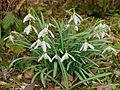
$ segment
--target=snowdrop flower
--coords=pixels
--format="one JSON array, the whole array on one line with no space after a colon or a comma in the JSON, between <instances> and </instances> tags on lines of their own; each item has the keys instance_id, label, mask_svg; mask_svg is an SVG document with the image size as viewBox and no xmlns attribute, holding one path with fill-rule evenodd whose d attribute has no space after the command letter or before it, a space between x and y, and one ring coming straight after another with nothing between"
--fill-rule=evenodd
<instances>
[{"instance_id":1,"label":"snowdrop flower","mask_svg":"<svg viewBox=\"0 0 120 90\"><path fill-rule=\"evenodd\" d=\"M65 25L65 27L67 28L71 25L69 24Z\"/></svg>"},{"instance_id":2,"label":"snowdrop flower","mask_svg":"<svg viewBox=\"0 0 120 90\"><path fill-rule=\"evenodd\" d=\"M83 48L83 51L87 51L88 46L92 49L94 50L94 48L91 44L87 43L87 40L85 40L85 42L80 49L80 52Z\"/></svg>"},{"instance_id":3,"label":"snowdrop flower","mask_svg":"<svg viewBox=\"0 0 120 90\"><path fill-rule=\"evenodd\" d=\"M42 47L44 52L46 52L47 47L50 48L52 47L48 44L48 43L43 40L40 44L41 44L41 48Z\"/></svg>"},{"instance_id":4,"label":"snowdrop flower","mask_svg":"<svg viewBox=\"0 0 120 90\"><path fill-rule=\"evenodd\" d=\"M100 39L100 35L98 34L97 34L92 37L98 37L96 38Z\"/></svg>"},{"instance_id":5,"label":"snowdrop flower","mask_svg":"<svg viewBox=\"0 0 120 90\"><path fill-rule=\"evenodd\" d=\"M43 54L38 60L39 62L42 58L47 59L51 62L52 62L52 60L47 54L48 53Z\"/></svg>"},{"instance_id":6,"label":"snowdrop flower","mask_svg":"<svg viewBox=\"0 0 120 90\"><path fill-rule=\"evenodd\" d=\"M40 46L41 45L41 42L40 39L38 38L39 39L34 42L30 47L31 48L34 47L34 49L38 48L38 46ZM36 46L35 45L36 45ZM35 46L35 47L34 47Z\"/></svg>"},{"instance_id":7,"label":"snowdrop flower","mask_svg":"<svg viewBox=\"0 0 120 90\"><path fill-rule=\"evenodd\" d=\"M95 30L102 28L103 28L103 25L101 23L95 27Z\"/></svg>"},{"instance_id":8,"label":"snowdrop flower","mask_svg":"<svg viewBox=\"0 0 120 90\"><path fill-rule=\"evenodd\" d=\"M111 31L110 26L109 26L105 24L103 24L103 28L108 28L109 31Z\"/></svg>"},{"instance_id":9,"label":"snowdrop flower","mask_svg":"<svg viewBox=\"0 0 120 90\"><path fill-rule=\"evenodd\" d=\"M100 32L101 36L102 39L105 35L109 37L110 37L110 35L106 33L103 31L104 32Z\"/></svg>"},{"instance_id":10,"label":"snowdrop flower","mask_svg":"<svg viewBox=\"0 0 120 90\"><path fill-rule=\"evenodd\" d=\"M106 50L111 51L111 50L115 52L116 53L118 52L113 48L110 46L109 46L105 49L104 50L102 53L103 54Z\"/></svg>"},{"instance_id":11,"label":"snowdrop flower","mask_svg":"<svg viewBox=\"0 0 120 90\"><path fill-rule=\"evenodd\" d=\"M12 41L13 44L14 42L14 40L12 39L16 38L12 36L10 32L10 35L4 39L4 41L8 39L11 41Z\"/></svg>"},{"instance_id":12,"label":"snowdrop flower","mask_svg":"<svg viewBox=\"0 0 120 90\"><path fill-rule=\"evenodd\" d=\"M23 21L23 23L24 23L29 20L31 21L31 19L35 20L35 19L31 14L27 14L29 15L26 15Z\"/></svg>"},{"instance_id":13,"label":"snowdrop flower","mask_svg":"<svg viewBox=\"0 0 120 90\"><path fill-rule=\"evenodd\" d=\"M53 38L54 38L54 37L53 33L49 30L48 30L48 26L50 25L47 25L38 35L39 39L42 35L43 38L47 33L48 35L48 32L50 33Z\"/></svg>"},{"instance_id":14,"label":"snowdrop flower","mask_svg":"<svg viewBox=\"0 0 120 90\"><path fill-rule=\"evenodd\" d=\"M56 55L52 58L52 62L56 57L56 59L60 59L61 61L61 57L60 57L57 55Z\"/></svg>"},{"instance_id":15,"label":"snowdrop flower","mask_svg":"<svg viewBox=\"0 0 120 90\"><path fill-rule=\"evenodd\" d=\"M70 56L75 62L75 58L71 55L68 53L67 54L67 50L66 52L63 56L61 60L61 62L62 62L67 59L69 59Z\"/></svg>"},{"instance_id":16,"label":"snowdrop flower","mask_svg":"<svg viewBox=\"0 0 120 90\"><path fill-rule=\"evenodd\" d=\"M69 21L67 22L70 23L73 19L74 21L74 23L77 24L81 22L82 18L82 17L74 12Z\"/></svg>"},{"instance_id":17,"label":"snowdrop flower","mask_svg":"<svg viewBox=\"0 0 120 90\"><path fill-rule=\"evenodd\" d=\"M69 23L73 20L75 21L73 22L77 25L79 23L81 23L82 17L79 15L75 13L75 10L69 21L67 22ZM78 31L78 26L75 26L75 30ZM69 27L69 24L66 26Z\"/></svg>"},{"instance_id":18,"label":"snowdrop flower","mask_svg":"<svg viewBox=\"0 0 120 90\"><path fill-rule=\"evenodd\" d=\"M28 35L32 29L32 27L34 31L38 34L37 30L36 29L36 28L31 25L28 25L24 30L24 32Z\"/></svg>"}]
</instances>

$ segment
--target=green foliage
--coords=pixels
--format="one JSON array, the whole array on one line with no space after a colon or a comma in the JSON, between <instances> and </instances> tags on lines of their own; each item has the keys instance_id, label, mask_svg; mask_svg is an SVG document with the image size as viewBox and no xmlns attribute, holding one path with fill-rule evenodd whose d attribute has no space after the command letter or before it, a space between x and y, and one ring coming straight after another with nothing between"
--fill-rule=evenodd
<instances>
[{"instance_id":1,"label":"green foliage","mask_svg":"<svg viewBox=\"0 0 120 90\"><path fill-rule=\"evenodd\" d=\"M44 87L46 87L46 78L50 78L52 80L57 84L64 90L66 89L67 90L71 89L81 84L87 85L89 84L91 80L95 80L100 83L101 83L101 79L102 77L110 75L112 73L105 73L104 70L110 68L110 66L108 66L103 68L100 66L104 64L108 64L107 60L112 57L111 53L103 55L102 52L106 47L107 45L111 43L112 42L108 40L111 38L105 38L99 39L93 38L93 36L101 31L104 31L104 29L101 29L97 31L94 31L95 26L101 22L95 22L95 24L93 26L89 27L87 27L84 31L83 28L79 28L79 31L77 32L74 31L74 27L77 26L85 24L83 23L75 25L73 22L69 23L70 25L67 29L66 27L64 19L58 22L52 17L52 22L56 27L54 30L51 26L50 30L55 33L54 34L57 40L56 41L51 37L47 34L46 35L44 38L45 41L49 43L51 47L51 49L47 49L47 51L46 53L51 57L53 57L55 55L62 57L66 51L75 58L75 61L74 61L70 58L67 59L63 62L62 63L60 58L56 59L51 62L50 62L46 59L42 58L42 59L39 63L28 68L34 68L36 72L31 82L32 84L37 76L40 78L40 79ZM41 57L44 53L41 47L36 48L38 49L33 49L29 47L34 43L30 41L29 38L26 38L23 36L25 38L24 42L22 39L18 40L18 41L23 43L17 43L28 49L33 53L31 57L24 57L15 59L10 65L10 67L14 65L16 62L21 61L27 59L29 59L37 61L39 56ZM41 14L41 20L39 17L36 12L32 9L31 9L34 17L37 17L36 22L36 24L40 30L40 31L44 29L46 24L42 13ZM80 47L81 49L83 42L84 44L84 40L89 40L87 41L95 47L95 49L93 50L89 49L89 47L87 51L80 51ZM69 75L71 75L75 81L77 78L77 81L73 83L71 87L69 87ZM63 77L65 85L63 86L60 82L61 78ZM35 41L38 39L40 39L35 36L29 35L30 38L31 36L34 40ZM97 72L97 74L92 73L95 69ZM41 37L40 37L41 41L43 38ZM84 22L85 20L81 21Z\"/></svg>"}]
</instances>

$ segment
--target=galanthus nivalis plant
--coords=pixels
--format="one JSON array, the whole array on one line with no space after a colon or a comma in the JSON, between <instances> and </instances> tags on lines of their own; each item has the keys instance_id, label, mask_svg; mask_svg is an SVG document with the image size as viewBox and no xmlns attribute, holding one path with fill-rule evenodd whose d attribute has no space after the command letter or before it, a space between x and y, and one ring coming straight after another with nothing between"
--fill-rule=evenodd
<instances>
[{"instance_id":1,"label":"galanthus nivalis plant","mask_svg":"<svg viewBox=\"0 0 120 90\"><path fill-rule=\"evenodd\" d=\"M36 73L31 82L32 83L33 83L36 77L40 74L41 83L42 83L45 88L46 86L46 78L50 78L52 80L57 84L64 90L69 90L82 83L86 85L89 84L91 80L95 80L99 82L101 82L100 77L106 76L112 74L110 73L102 73L104 72L104 68L100 68L100 63L97 62L103 61L107 62L107 59L111 57L111 52L107 53L103 53L107 50L114 50L112 51L116 52L118 51L111 47L110 46L106 48L104 46L111 42L110 38L106 38L105 35L109 36L107 33L107 29L110 30L110 27L105 24L101 24L101 23L97 26L93 25L91 29L90 27L83 31L83 29L82 28L78 28L79 26L80 25L85 23L81 23L82 19L84 21L81 16L80 16L74 11L69 21L67 27L69 27L69 29L63 27L66 27L64 18L61 23L59 20L59 24L52 16L52 20L49 20L53 23L52 24L45 21L44 18L43 14L41 12L41 16L38 16L34 9L31 8L28 15L24 18L23 22L29 21L29 25L25 28L24 32L29 36L23 38L25 38L22 46L25 46L25 48L30 49L31 55L31 56L24 57L17 59L16 59L10 64L10 68L16 61L27 59L30 60L30 59L34 60L31 62L37 61L37 65L34 65L30 67L30 68L34 66L36 71ZM69 87L69 78L68 80L69 75L71 75L75 81L72 85L73 86ZM7 37L3 40L9 39L8 38L13 42L13 38L15 42L19 38L15 38L10 34L11 35ZM65 84L64 87L60 82L60 80L63 76ZM91 35L93 35L92 37L96 36L99 38L89 38L87 37ZM98 70L98 73L96 74L93 73L93 70ZM76 32L76 33L73 32L74 28L78 31L78 30L81 32ZM30 32L32 28L35 32L30 33ZM99 29L100 31L101 29L100 33L97 33ZM74 23L71 23L73 19ZM71 28L72 25L76 27L72 27ZM93 33L93 28L95 29ZM36 25L36 26L33 25L37 24ZM34 48L34 49L31 48L35 47ZM89 42L86 41L88 40Z\"/></svg>"}]
</instances>

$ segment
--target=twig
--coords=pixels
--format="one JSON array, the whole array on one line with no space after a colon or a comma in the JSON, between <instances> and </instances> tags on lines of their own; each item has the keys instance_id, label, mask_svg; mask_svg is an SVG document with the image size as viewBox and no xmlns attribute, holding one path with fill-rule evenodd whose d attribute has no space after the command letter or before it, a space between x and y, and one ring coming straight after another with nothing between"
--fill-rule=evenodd
<instances>
[{"instance_id":1,"label":"twig","mask_svg":"<svg viewBox=\"0 0 120 90\"><path fill-rule=\"evenodd\" d=\"M16 14L18 11L25 1L26 0L21 0L16 7L14 11Z\"/></svg>"}]
</instances>

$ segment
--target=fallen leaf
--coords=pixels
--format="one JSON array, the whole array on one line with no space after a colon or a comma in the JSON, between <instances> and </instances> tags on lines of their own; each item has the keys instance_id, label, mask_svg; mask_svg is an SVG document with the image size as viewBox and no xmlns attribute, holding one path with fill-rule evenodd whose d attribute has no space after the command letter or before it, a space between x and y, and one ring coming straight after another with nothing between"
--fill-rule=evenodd
<instances>
[{"instance_id":1,"label":"fallen leaf","mask_svg":"<svg viewBox=\"0 0 120 90\"><path fill-rule=\"evenodd\" d=\"M52 10L47 10L47 14L50 15L52 14Z\"/></svg>"},{"instance_id":2,"label":"fallen leaf","mask_svg":"<svg viewBox=\"0 0 120 90\"><path fill-rule=\"evenodd\" d=\"M22 79L22 74L21 74L17 76L18 79Z\"/></svg>"},{"instance_id":3,"label":"fallen leaf","mask_svg":"<svg viewBox=\"0 0 120 90\"><path fill-rule=\"evenodd\" d=\"M31 69L24 72L24 77L28 79L31 79L34 75L34 69L32 67Z\"/></svg>"},{"instance_id":4,"label":"fallen leaf","mask_svg":"<svg viewBox=\"0 0 120 90\"><path fill-rule=\"evenodd\" d=\"M0 56L0 61L1 63L2 59Z\"/></svg>"},{"instance_id":5,"label":"fallen leaf","mask_svg":"<svg viewBox=\"0 0 120 90\"><path fill-rule=\"evenodd\" d=\"M120 71L114 70L114 72L113 72L117 78L118 77L120 76Z\"/></svg>"},{"instance_id":6,"label":"fallen leaf","mask_svg":"<svg viewBox=\"0 0 120 90\"><path fill-rule=\"evenodd\" d=\"M34 83L33 83L29 85L24 88L24 90L33 90L34 86Z\"/></svg>"},{"instance_id":7,"label":"fallen leaf","mask_svg":"<svg viewBox=\"0 0 120 90\"><path fill-rule=\"evenodd\" d=\"M2 81L0 81L0 85L3 85L8 84L6 82Z\"/></svg>"}]
</instances>

